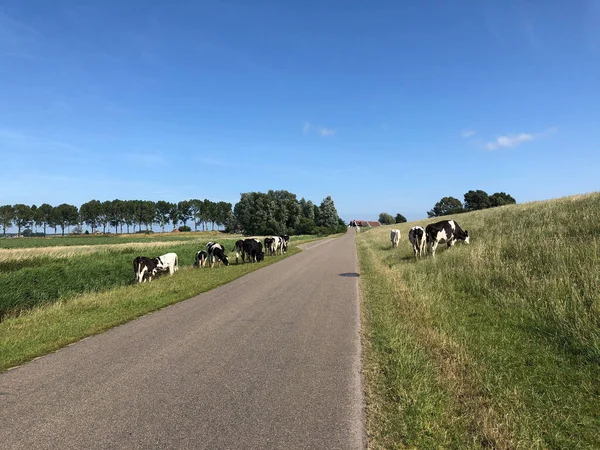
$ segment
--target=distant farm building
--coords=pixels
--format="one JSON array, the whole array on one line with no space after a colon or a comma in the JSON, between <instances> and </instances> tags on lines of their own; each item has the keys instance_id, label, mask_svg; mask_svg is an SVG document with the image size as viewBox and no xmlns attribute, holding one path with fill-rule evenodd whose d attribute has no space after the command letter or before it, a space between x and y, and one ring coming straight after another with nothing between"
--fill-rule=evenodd
<instances>
[{"instance_id":1,"label":"distant farm building","mask_svg":"<svg viewBox=\"0 0 600 450\"><path fill-rule=\"evenodd\" d=\"M351 220L353 221L350 221L349 226L354 227L358 226L359 227L376 227L381 226L380 222L376 221L355 220Z\"/></svg>"}]
</instances>

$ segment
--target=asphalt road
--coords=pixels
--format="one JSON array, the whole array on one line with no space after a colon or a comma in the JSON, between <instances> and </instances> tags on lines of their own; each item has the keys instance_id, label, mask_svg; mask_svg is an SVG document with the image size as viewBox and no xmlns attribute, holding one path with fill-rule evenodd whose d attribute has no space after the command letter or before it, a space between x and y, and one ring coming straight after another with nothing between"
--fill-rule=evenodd
<instances>
[{"instance_id":1,"label":"asphalt road","mask_svg":"<svg viewBox=\"0 0 600 450\"><path fill-rule=\"evenodd\" d=\"M82 341L0 375L0 449L230 449L275 448L353 449L365 447L362 387L361 380L357 262L354 233L349 233L340 238L307 244L305 251L216 289Z\"/></svg>"}]
</instances>

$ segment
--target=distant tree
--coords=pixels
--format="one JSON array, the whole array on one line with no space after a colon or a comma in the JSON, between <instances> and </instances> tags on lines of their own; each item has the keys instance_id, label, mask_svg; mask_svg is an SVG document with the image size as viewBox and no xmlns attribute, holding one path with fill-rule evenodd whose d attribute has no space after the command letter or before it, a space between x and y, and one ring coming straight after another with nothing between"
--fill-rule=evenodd
<instances>
[{"instance_id":1,"label":"distant tree","mask_svg":"<svg viewBox=\"0 0 600 450\"><path fill-rule=\"evenodd\" d=\"M36 220L37 215L37 211L38 207L35 204L30 207L31 209L31 220L30 222L35 233L36 231L37 233L37 228L38 224Z\"/></svg>"},{"instance_id":2,"label":"distant tree","mask_svg":"<svg viewBox=\"0 0 600 450\"><path fill-rule=\"evenodd\" d=\"M165 232L165 226L168 225L171 219L171 212L177 209L175 204L162 200L156 201L156 212L155 221L161 228L162 232Z\"/></svg>"},{"instance_id":3,"label":"distant tree","mask_svg":"<svg viewBox=\"0 0 600 450\"><path fill-rule=\"evenodd\" d=\"M106 233L106 229L110 222L110 218L112 206L112 202L107 200L107 201L102 202L101 213L99 217L99 225L103 225L103 233ZM134 208L136 215L137 213L137 201L134 201ZM137 215L136 217L137 220Z\"/></svg>"},{"instance_id":4,"label":"distant tree","mask_svg":"<svg viewBox=\"0 0 600 450\"><path fill-rule=\"evenodd\" d=\"M21 234L21 229L29 224L33 219L33 214L31 210L30 206L23 204L15 204L14 207L14 223L18 229L18 236L22 235Z\"/></svg>"},{"instance_id":5,"label":"distant tree","mask_svg":"<svg viewBox=\"0 0 600 450\"><path fill-rule=\"evenodd\" d=\"M49 223L49 219L51 215L54 208L50 204L44 203L38 207L35 213L34 220L39 224L43 226L44 234L46 236L46 228Z\"/></svg>"},{"instance_id":6,"label":"distant tree","mask_svg":"<svg viewBox=\"0 0 600 450\"><path fill-rule=\"evenodd\" d=\"M15 211L13 205L4 205L0 207L0 224L3 228L3 235L6 236L6 231L12 224L15 218Z\"/></svg>"},{"instance_id":7,"label":"distant tree","mask_svg":"<svg viewBox=\"0 0 600 450\"><path fill-rule=\"evenodd\" d=\"M184 225L182 226L187 226L187 221L193 217L192 210L192 205L190 201L187 200L178 202L177 206L178 216L178 220Z\"/></svg>"},{"instance_id":8,"label":"distant tree","mask_svg":"<svg viewBox=\"0 0 600 450\"><path fill-rule=\"evenodd\" d=\"M490 200L491 207L504 206L502 205L512 204L516 204L516 200L510 195L503 192L493 193L490 197L489 196Z\"/></svg>"},{"instance_id":9,"label":"distant tree","mask_svg":"<svg viewBox=\"0 0 600 450\"><path fill-rule=\"evenodd\" d=\"M123 221L126 226L126 232L130 234L130 227L135 227L135 215L136 205L135 201L129 200L123 202L123 208L122 215Z\"/></svg>"},{"instance_id":10,"label":"distant tree","mask_svg":"<svg viewBox=\"0 0 600 450\"><path fill-rule=\"evenodd\" d=\"M152 230L152 224L154 223L156 215L156 202L147 200L141 202L141 211L140 218L141 216L141 221L145 226L147 231Z\"/></svg>"},{"instance_id":11,"label":"distant tree","mask_svg":"<svg viewBox=\"0 0 600 450\"><path fill-rule=\"evenodd\" d=\"M302 217L307 218L314 222L315 218L315 206L311 200L306 201L303 197L299 203L300 208Z\"/></svg>"},{"instance_id":12,"label":"distant tree","mask_svg":"<svg viewBox=\"0 0 600 450\"><path fill-rule=\"evenodd\" d=\"M465 212L462 203L457 199L453 197L444 197L438 202L437 202L432 210L427 212L428 217L436 217Z\"/></svg>"},{"instance_id":13,"label":"distant tree","mask_svg":"<svg viewBox=\"0 0 600 450\"><path fill-rule=\"evenodd\" d=\"M491 204L490 198L486 192L482 190L471 190L464 194L464 208L469 211L485 209L490 208Z\"/></svg>"},{"instance_id":14,"label":"distant tree","mask_svg":"<svg viewBox=\"0 0 600 450\"><path fill-rule=\"evenodd\" d=\"M194 231L197 231L197 226L201 224L202 220L202 215L203 203L201 200L197 199L192 199L191 201L190 199L191 208L191 212L192 218L194 221Z\"/></svg>"},{"instance_id":15,"label":"distant tree","mask_svg":"<svg viewBox=\"0 0 600 450\"><path fill-rule=\"evenodd\" d=\"M79 213L77 208L73 205L64 203L56 207L57 215L59 219L59 224L61 227L63 237L64 235L65 227L68 230L71 225L76 225L79 220Z\"/></svg>"},{"instance_id":16,"label":"distant tree","mask_svg":"<svg viewBox=\"0 0 600 450\"><path fill-rule=\"evenodd\" d=\"M333 228L337 227L339 217L333 201L330 195L323 199L319 207L319 215L317 225Z\"/></svg>"},{"instance_id":17,"label":"distant tree","mask_svg":"<svg viewBox=\"0 0 600 450\"><path fill-rule=\"evenodd\" d=\"M218 226L222 226L226 225L229 219L232 212L232 205L228 202L221 201L216 204L215 208L216 210L215 221Z\"/></svg>"},{"instance_id":18,"label":"distant tree","mask_svg":"<svg viewBox=\"0 0 600 450\"><path fill-rule=\"evenodd\" d=\"M395 217L395 223L403 223L407 222L407 220L402 214L398 213Z\"/></svg>"},{"instance_id":19,"label":"distant tree","mask_svg":"<svg viewBox=\"0 0 600 450\"><path fill-rule=\"evenodd\" d=\"M314 233L316 227L314 221L309 218L303 217L302 217L299 222L299 223L296 228L296 231L298 234L309 235Z\"/></svg>"},{"instance_id":20,"label":"distant tree","mask_svg":"<svg viewBox=\"0 0 600 450\"><path fill-rule=\"evenodd\" d=\"M100 223L100 219L102 215L102 203L97 200L92 200L81 205L80 210L81 220L89 226L90 226L93 234Z\"/></svg>"},{"instance_id":21,"label":"distant tree","mask_svg":"<svg viewBox=\"0 0 600 450\"><path fill-rule=\"evenodd\" d=\"M381 224L390 225L388 224L393 224L395 223L395 219L394 218L391 214L387 213L380 213L379 215L379 219L378 219Z\"/></svg>"},{"instance_id":22,"label":"distant tree","mask_svg":"<svg viewBox=\"0 0 600 450\"><path fill-rule=\"evenodd\" d=\"M57 232L57 228L61 223L61 216L58 207L52 207L48 215L48 226L49 226L54 229L54 233L56 236Z\"/></svg>"}]
</instances>

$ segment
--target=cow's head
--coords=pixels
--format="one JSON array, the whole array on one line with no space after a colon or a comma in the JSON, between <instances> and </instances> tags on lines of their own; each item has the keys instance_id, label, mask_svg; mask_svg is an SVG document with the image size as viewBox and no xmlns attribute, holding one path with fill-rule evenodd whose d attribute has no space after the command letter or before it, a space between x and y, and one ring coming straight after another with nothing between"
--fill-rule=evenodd
<instances>
[{"instance_id":1,"label":"cow's head","mask_svg":"<svg viewBox=\"0 0 600 450\"><path fill-rule=\"evenodd\" d=\"M259 262L264 260L264 252L260 251L256 253L256 261Z\"/></svg>"},{"instance_id":2,"label":"cow's head","mask_svg":"<svg viewBox=\"0 0 600 450\"><path fill-rule=\"evenodd\" d=\"M464 240L463 238L464 243L469 244L469 235L467 230L464 230Z\"/></svg>"},{"instance_id":3,"label":"cow's head","mask_svg":"<svg viewBox=\"0 0 600 450\"><path fill-rule=\"evenodd\" d=\"M226 267L227 266L229 265L229 261L228 256L223 254L222 258L221 259L223 263L224 263Z\"/></svg>"}]
</instances>

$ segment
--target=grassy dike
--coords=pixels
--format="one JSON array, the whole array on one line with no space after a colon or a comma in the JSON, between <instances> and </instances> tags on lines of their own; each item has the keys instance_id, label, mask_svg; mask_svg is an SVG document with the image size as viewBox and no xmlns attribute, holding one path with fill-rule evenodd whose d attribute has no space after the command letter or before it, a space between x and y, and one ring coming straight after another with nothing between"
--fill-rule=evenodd
<instances>
[{"instance_id":1,"label":"grassy dike","mask_svg":"<svg viewBox=\"0 0 600 450\"><path fill-rule=\"evenodd\" d=\"M300 252L296 244L308 242L315 237L303 237L290 243L287 255L267 256L263 262L252 264L235 264L235 254L229 267L198 269L184 264L174 276L163 276L152 282L135 285L129 284L115 287L102 292L81 294L46 304L24 312L17 317L7 318L0 323L0 371L7 369L58 349L83 338L103 331L148 313L189 298L217 287L258 269ZM127 276L132 279L131 259L129 260Z\"/></svg>"},{"instance_id":2,"label":"grassy dike","mask_svg":"<svg viewBox=\"0 0 600 450\"><path fill-rule=\"evenodd\" d=\"M472 245L457 244L453 249L438 248L437 259L414 260L407 238L409 227L429 221L371 230L357 238L361 280L365 380L367 400L367 424L370 448L600 448L600 218L600 193L505 207L454 216L463 229L469 230ZM389 235L391 227L401 229L400 248L392 250Z\"/></svg>"}]
</instances>

